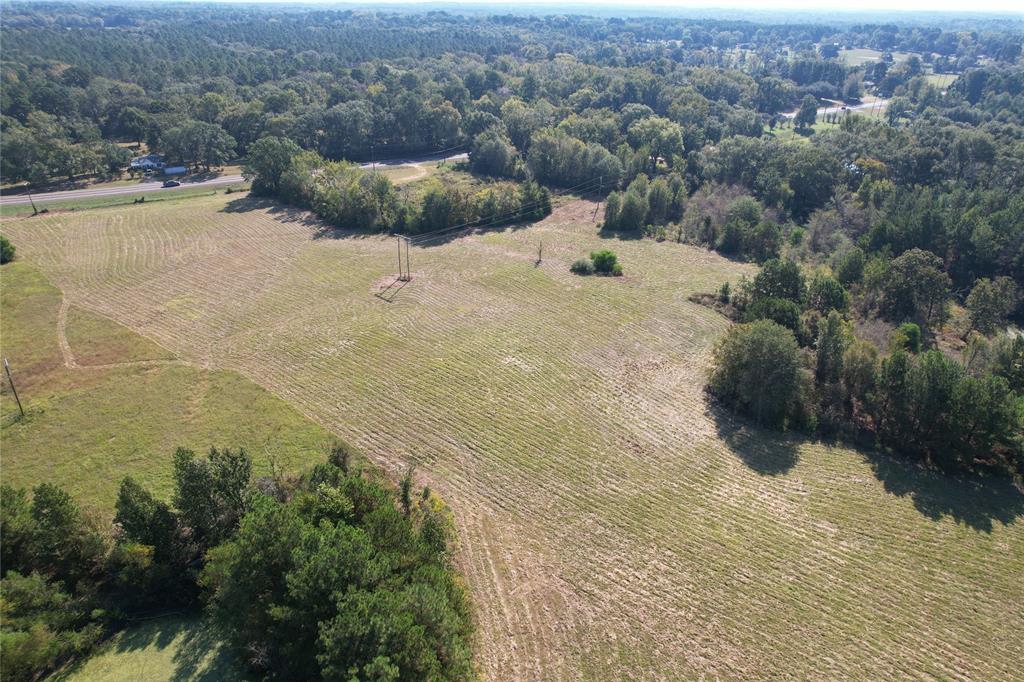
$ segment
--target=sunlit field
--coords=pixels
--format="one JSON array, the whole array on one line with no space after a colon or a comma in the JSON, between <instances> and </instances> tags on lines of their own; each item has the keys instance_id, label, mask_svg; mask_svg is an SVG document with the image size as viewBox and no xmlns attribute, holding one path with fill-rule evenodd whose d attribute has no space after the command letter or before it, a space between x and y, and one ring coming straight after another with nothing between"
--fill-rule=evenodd
<instances>
[{"instance_id":1,"label":"sunlit field","mask_svg":"<svg viewBox=\"0 0 1024 682\"><path fill-rule=\"evenodd\" d=\"M14 424L11 400L4 394L4 482L56 481L86 501L109 505L118 477L129 471L167 495L170 446L184 444L248 445L264 468L274 459L296 469L298 447L336 435L363 449L372 461L395 474L415 463L417 480L439 492L455 511L459 534L458 558L477 608L480 671L489 679L891 678L1008 679L1020 676L1024 622L1024 498L1001 484L970 484L923 471L884 454L752 429L708 404L703 389L711 349L729 322L687 298L754 272L754 268L691 246L602 235L599 206L587 199L562 199L550 217L535 225L453 235L410 249L411 282L397 282L396 238L329 229L307 213L238 193L10 220L2 225L23 262L4 272L4 354L28 377L23 394L31 416ZM576 277L568 265L599 247L615 250L624 269L623 278ZM137 424L131 412L120 417L132 445L109 433L117 398L179 426L169 432ZM100 370L73 369L72 364L110 365ZM248 409L228 408L242 394Z\"/></svg>"}]
</instances>

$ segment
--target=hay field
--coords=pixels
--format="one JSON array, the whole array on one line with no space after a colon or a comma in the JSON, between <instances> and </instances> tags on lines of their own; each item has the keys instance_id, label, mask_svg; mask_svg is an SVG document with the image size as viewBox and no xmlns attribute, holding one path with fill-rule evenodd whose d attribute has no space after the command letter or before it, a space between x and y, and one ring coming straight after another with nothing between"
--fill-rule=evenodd
<instances>
[{"instance_id":1,"label":"hay field","mask_svg":"<svg viewBox=\"0 0 1024 682\"><path fill-rule=\"evenodd\" d=\"M925 473L882 455L755 431L709 408L701 391L711 346L727 325L723 317L686 299L694 291L708 291L753 269L688 246L600 237L591 201L569 200L539 225L466 236L412 251L412 282L393 285L397 256L394 238L330 232L305 213L246 198L222 195L183 202L10 221L2 225L23 258L41 268L74 306L110 318L194 364L237 371L288 402L395 473L414 461L420 479L443 494L456 513L460 534L459 560L477 607L480 669L487 679L892 678L1019 679L1024 623L1024 497L1004 485L972 486ZM570 262L596 248L614 248L626 271L621 279L579 278L568 273Z\"/></svg>"}]
</instances>

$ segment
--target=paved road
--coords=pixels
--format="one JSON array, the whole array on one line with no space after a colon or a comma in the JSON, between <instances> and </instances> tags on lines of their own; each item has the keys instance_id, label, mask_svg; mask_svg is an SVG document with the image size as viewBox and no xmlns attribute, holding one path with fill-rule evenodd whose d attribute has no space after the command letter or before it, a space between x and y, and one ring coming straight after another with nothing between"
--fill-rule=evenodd
<instances>
[{"instance_id":1,"label":"paved road","mask_svg":"<svg viewBox=\"0 0 1024 682\"><path fill-rule=\"evenodd\" d=\"M860 111L874 109L880 110L884 109L889 100L887 99L880 99L875 101L854 105L845 105L839 104L827 107L821 107L817 109L817 116L822 116L828 114L839 113L844 110L844 105L846 111ZM789 119L795 118L799 110L783 113L782 117Z\"/></svg>"},{"instance_id":2,"label":"paved road","mask_svg":"<svg viewBox=\"0 0 1024 682\"><path fill-rule=\"evenodd\" d=\"M128 195L154 191L169 192L186 189L209 188L240 183L244 181L241 175L227 175L200 181L183 181L180 186L172 188L161 188L162 180L157 179L132 185L112 187L45 192L32 195L32 199L37 203L106 197L107 196ZM416 164L434 160L440 161L442 157L412 157L403 159L391 159L372 163L361 164L361 168L382 167L393 167ZM11 196L0 197L0 204L8 205L30 204L30 199L25 193ZM462 153L443 158L447 161L455 161L467 158L468 154Z\"/></svg>"},{"instance_id":3,"label":"paved road","mask_svg":"<svg viewBox=\"0 0 1024 682\"><path fill-rule=\"evenodd\" d=\"M169 192L193 188L214 187L244 182L241 175L230 175L218 177L203 181L184 181L180 186L172 188L161 188L162 180L153 180L132 185L111 187L60 191L32 194L31 198L37 203L106 197L107 196L127 195L154 191ZM29 195L23 194L0 197L0 203L8 205L30 204Z\"/></svg>"}]
</instances>

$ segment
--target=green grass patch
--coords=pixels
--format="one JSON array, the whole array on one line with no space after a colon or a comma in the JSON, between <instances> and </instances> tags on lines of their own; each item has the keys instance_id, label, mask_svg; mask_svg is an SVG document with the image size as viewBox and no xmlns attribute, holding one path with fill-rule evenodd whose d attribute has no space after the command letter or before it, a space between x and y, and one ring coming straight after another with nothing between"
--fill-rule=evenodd
<instances>
[{"instance_id":1,"label":"green grass patch","mask_svg":"<svg viewBox=\"0 0 1024 682\"><path fill-rule=\"evenodd\" d=\"M395 184L403 184L419 180L430 176L436 173L439 167L438 162L432 161L415 164L384 167L378 171L387 177Z\"/></svg>"},{"instance_id":2,"label":"green grass patch","mask_svg":"<svg viewBox=\"0 0 1024 682\"><path fill-rule=\"evenodd\" d=\"M929 73L924 75L927 82L941 89L945 89L951 86L953 82L958 78L957 74L949 74Z\"/></svg>"},{"instance_id":3,"label":"green grass patch","mask_svg":"<svg viewBox=\"0 0 1024 682\"><path fill-rule=\"evenodd\" d=\"M856 49L840 50L839 55L839 59L850 66L858 66L870 62L882 60L883 52L865 48L854 48ZM899 63L905 61L910 57L912 53L904 52L893 52L892 54L894 63Z\"/></svg>"},{"instance_id":4,"label":"green grass patch","mask_svg":"<svg viewBox=\"0 0 1024 682\"><path fill-rule=\"evenodd\" d=\"M54 675L50 678L59 682L119 682L123 680L133 680L141 682L158 682L176 680L214 680L228 682L247 679L229 653L224 650L212 629L201 617L177 615L141 622L117 634L92 657Z\"/></svg>"},{"instance_id":5,"label":"green grass patch","mask_svg":"<svg viewBox=\"0 0 1024 682\"><path fill-rule=\"evenodd\" d=\"M110 364L158 360L171 360L175 357L171 352L148 340L141 337L125 327L104 317L72 305L67 312L66 327L66 338L78 364L87 367Z\"/></svg>"},{"instance_id":6,"label":"green grass patch","mask_svg":"<svg viewBox=\"0 0 1024 682\"><path fill-rule=\"evenodd\" d=\"M323 453L331 441L330 435L284 402L233 371L212 371L188 364L150 364L145 361L174 359L168 350L101 316L73 307L68 311L67 340L79 369L66 368L56 336L61 293L28 263L14 263L3 268L2 307L3 328L2 351L10 360L26 415L21 419L8 386L4 386L1 402L4 483L29 487L46 480L63 486L84 503L109 515L120 480L129 474L160 495L170 496L172 485L170 461L175 448L182 445L202 452L212 446L243 447L253 456L256 475L268 475L272 465L289 472L300 469L312 454ZM97 370L89 365L122 364Z\"/></svg>"}]
</instances>

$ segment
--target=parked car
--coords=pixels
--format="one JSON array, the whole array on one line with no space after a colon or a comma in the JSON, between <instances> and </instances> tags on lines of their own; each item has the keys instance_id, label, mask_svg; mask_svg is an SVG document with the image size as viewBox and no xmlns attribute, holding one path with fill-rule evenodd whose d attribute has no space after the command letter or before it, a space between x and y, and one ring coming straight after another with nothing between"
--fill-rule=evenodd
<instances>
[{"instance_id":1,"label":"parked car","mask_svg":"<svg viewBox=\"0 0 1024 682\"><path fill-rule=\"evenodd\" d=\"M181 183L175 180L167 180L163 182L162 187L167 188L180 186Z\"/></svg>"}]
</instances>

